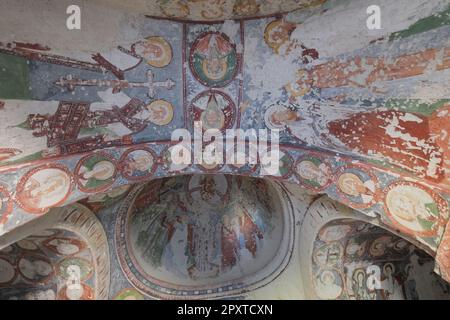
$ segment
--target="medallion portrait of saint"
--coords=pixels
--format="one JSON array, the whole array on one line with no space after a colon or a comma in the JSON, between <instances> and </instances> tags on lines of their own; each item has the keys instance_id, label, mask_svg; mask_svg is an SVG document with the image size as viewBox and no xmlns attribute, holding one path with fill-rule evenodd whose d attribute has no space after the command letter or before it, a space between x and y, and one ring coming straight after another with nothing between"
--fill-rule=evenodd
<instances>
[{"instance_id":1,"label":"medallion portrait of saint","mask_svg":"<svg viewBox=\"0 0 450 320\"><path fill-rule=\"evenodd\" d=\"M239 65L239 59L234 44L232 44L226 35L215 32L208 32L199 36L192 46L190 56L190 65L192 73L197 80L204 85L210 87L223 87L231 82L236 75Z\"/></svg>"}]
</instances>

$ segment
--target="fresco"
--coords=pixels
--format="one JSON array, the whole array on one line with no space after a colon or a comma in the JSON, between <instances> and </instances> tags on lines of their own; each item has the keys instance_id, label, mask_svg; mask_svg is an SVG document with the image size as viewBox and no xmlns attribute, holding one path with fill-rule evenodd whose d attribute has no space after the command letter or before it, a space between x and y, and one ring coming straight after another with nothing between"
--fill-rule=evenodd
<instances>
[{"instance_id":1,"label":"fresco","mask_svg":"<svg viewBox=\"0 0 450 320\"><path fill-rule=\"evenodd\" d=\"M95 271L91 253L86 244L74 234L68 231L53 229L47 229L7 247L0 251L1 278L0 283L0 298L6 300L90 300L95 299L94 288Z\"/></svg>"},{"instance_id":2,"label":"fresco","mask_svg":"<svg viewBox=\"0 0 450 320\"><path fill-rule=\"evenodd\" d=\"M262 16L279 12L289 11L322 5L327 0L293 0L283 1L271 0L267 1L255 0L214 0L208 1L202 0L198 1L182 0L159 0L148 4L146 9L153 16L164 16L170 18L190 20L209 21L228 19L236 19Z\"/></svg>"},{"instance_id":3,"label":"fresco","mask_svg":"<svg viewBox=\"0 0 450 320\"><path fill-rule=\"evenodd\" d=\"M378 227L362 222L342 219L330 222L321 229L314 244L312 263L312 281L315 295L317 299L384 300L450 299L450 286L433 273L433 258L406 241Z\"/></svg>"},{"instance_id":4,"label":"fresco","mask_svg":"<svg viewBox=\"0 0 450 320\"><path fill-rule=\"evenodd\" d=\"M265 166L208 164L175 165L168 156L172 147L171 134L177 128L193 129L194 122L201 120L207 128L280 129L281 161L279 172L270 179L297 184L314 193L324 194L417 240L434 252L438 251L449 217L450 182L449 177L449 96L447 80L450 76L448 39L450 34L449 7L445 0L381 1L385 9L399 13L395 20L376 32L365 31L366 9L371 1L260 1L256 0L210 1L160 0L145 5L130 4L127 10L118 2L101 8L102 26L87 33L82 40L69 41L56 30L14 28L9 16L28 18L18 4L1 3L2 12L11 12L0 23L0 28L5 31L0 40L0 170L0 236L51 210L80 200L95 212L118 203L125 197L132 184L182 174L230 174L259 177L267 175ZM328 281L337 275L328 273L324 277ZM88 21L87 26L97 25L98 21Z\"/></svg>"},{"instance_id":5,"label":"fresco","mask_svg":"<svg viewBox=\"0 0 450 320\"><path fill-rule=\"evenodd\" d=\"M152 297L165 297L194 298L209 295L218 295L248 286L258 281L257 271L265 269L274 274L285 256L284 247L281 242L289 242L284 220L288 219L277 202L277 195L264 181L223 175L190 175L173 178L157 180L131 192L120 210L120 215L116 223L116 244L120 263L128 280L141 291ZM208 292L201 288L208 287Z\"/></svg>"}]
</instances>

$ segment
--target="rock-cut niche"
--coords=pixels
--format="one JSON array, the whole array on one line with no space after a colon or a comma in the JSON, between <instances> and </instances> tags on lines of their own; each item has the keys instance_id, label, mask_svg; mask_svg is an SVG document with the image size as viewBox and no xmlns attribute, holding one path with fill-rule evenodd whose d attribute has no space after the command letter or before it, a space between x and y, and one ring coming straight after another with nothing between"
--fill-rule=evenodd
<instances>
[{"instance_id":1,"label":"rock-cut niche","mask_svg":"<svg viewBox=\"0 0 450 320\"><path fill-rule=\"evenodd\" d=\"M120 264L126 276L135 287L151 296L159 298L198 298L223 296L240 293L266 284L277 276L288 261L293 242L292 225L293 221L289 211L284 208L278 191L272 184L260 179L222 175L190 175L156 180L132 191L125 200L120 210L116 225L116 245Z\"/></svg>"}]
</instances>

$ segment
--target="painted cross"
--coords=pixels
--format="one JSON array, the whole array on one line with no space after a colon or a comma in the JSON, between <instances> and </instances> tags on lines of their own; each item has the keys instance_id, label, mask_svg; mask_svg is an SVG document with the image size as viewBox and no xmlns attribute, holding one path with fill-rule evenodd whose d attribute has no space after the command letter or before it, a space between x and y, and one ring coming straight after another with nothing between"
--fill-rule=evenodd
<instances>
[{"instance_id":1,"label":"painted cross","mask_svg":"<svg viewBox=\"0 0 450 320\"><path fill-rule=\"evenodd\" d=\"M148 95L151 99L155 97L157 88L164 88L170 90L174 87L175 83L172 79L168 79L165 81L155 81L153 72L150 69L147 73L147 82L130 82L127 80L106 80L92 79L86 80L74 78L72 75L70 75L55 82L56 85L66 88L70 91L74 90L76 86L89 86L106 87L113 88L113 93L117 93L124 89L131 88L141 88L143 87L148 88Z\"/></svg>"}]
</instances>

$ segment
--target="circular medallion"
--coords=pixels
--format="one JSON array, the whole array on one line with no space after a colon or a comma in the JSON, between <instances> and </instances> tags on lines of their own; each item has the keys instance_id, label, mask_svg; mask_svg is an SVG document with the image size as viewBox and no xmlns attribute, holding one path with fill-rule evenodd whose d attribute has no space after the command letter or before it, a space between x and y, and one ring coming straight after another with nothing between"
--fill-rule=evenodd
<instances>
[{"instance_id":1,"label":"circular medallion","mask_svg":"<svg viewBox=\"0 0 450 320\"><path fill-rule=\"evenodd\" d=\"M147 107L149 114L148 120L154 124L160 126L168 125L173 119L174 113L172 104L164 100L156 100L150 103Z\"/></svg>"},{"instance_id":2,"label":"circular medallion","mask_svg":"<svg viewBox=\"0 0 450 320\"><path fill-rule=\"evenodd\" d=\"M137 181L144 180L150 178L153 174L156 168L155 164L156 160L156 156L152 150L148 148L134 148L129 150L128 150L122 155L119 166L122 174L125 178L131 181Z\"/></svg>"},{"instance_id":3,"label":"circular medallion","mask_svg":"<svg viewBox=\"0 0 450 320\"><path fill-rule=\"evenodd\" d=\"M398 181L388 186L384 192L385 196L384 203L385 211L390 221L401 230L409 234L426 237L431 237L436 236L440 227L444 228L449 216L449 210L447 202L428 188L424 186L411 182L403 181Z\"/></svg>"},{"instance_id":4,"label":"circular medallion","mask_svg":"<svg viewBox=\"0 0 450 320\"><path fill-rule=\"evenodd\" d=\"M31 254L25 254L19 259L18 264L18 269L22 277L31 282L36 283L44 283L48 281L54 275L54 271L53 266L50 260L44 256L37 255Z\"/></svg>"},{"instance_id":5,"label":"circular medallion","mask_svg":"<svg viewBox=\"0 0 450 320\"><path fill-rule=\"evenodd\" d=\"M170 64L173 55L171 45L162 37L156 36L152 36L136 43L132 47L132 51L138 56L142 57L146 62L148 64L154 67L162 68Z\"/></svg>"},{"instance_id":6,"label":"circular medallion","mask_svg":"<svg viewBox=\"0 0 450 320\"><path fill-rule=\"evenodd\" d=\"M325 189L332 181L332 171L329 165L322 157L314 155L305 155L298 160L295 166L295 173L301 184L305 187L314 191L321 191Z\"/></svg>"},{"instance_id":7,"label":"circular medallion","mask_svg":"<svg viewBox=\"0 0 450 320\"><path fill-rule=\"evenodd\" d=\"M233 7L233 14L239 16L253 16L259 13L259 10L260 6L257 2L256 0L236 0L236 1Z\"/></svg>"},{"instance_id":8,"label":"circular medallion","mask_svg":"<svg viewBox=\"0 0 450 320\"><path fill-rule=\"evenodd\" d=\"M59 263L57 267L57 271L58 275L65 279L69 279L74 273L82 282L88 279L93 275L94 271L93 267L89 261L85 259L77 257L72 258L68 258L63 260Z\"/></svg>"},{"instance_id":9,"label":"circular medallion","mask_svg":"<svg viewBox=\"0 0 450 320\"><path fill-rule=\"evenodd\" d=\"M110 155L104 152L100 152L86 156L79 161L75 169L75 176L79 189L83 192L90 193L106 191L114 182L116 178L117 172L115 159Z\"/></svg>"},{"instance_id":10,"label":"circular medallion","mask_svg":"<svg viewBox=\"0 0 450 320\"><path fill-rule=\"evenodd\" d=\"M4 286L9 284L13 282L16 277L16 272L15 268L9 261L4 258L0 257L0 286Z\"/></svg>"},{"instance_id":11,"label":"circular medallion","mask_svg":"<svg viewBox=\"0 0 450 320\"><path fill-rule=\"evenodd\" d=\"M217 32L207 32L202 34L196 39L191 48L190 55L190 64L191 72L198 81L205 86L214 88L223 87L230 83L235 77L239 69L240 59L236 51L235 45L231 43L229 39L225 34Z\"/></svg>"},{"instance_id":12,"label":"circular medallion","mask_svg":"<svg viewBox=\"0 0 450 320\"><path fill-rule=\"evenodd\" d=\"M7 222L8 217L12 211L13 207L13 203L11 199L10 193L8 191L4 186L0 185L0 224L3 224Z\"/></svg>"},{"instance_id":13,"label":"circular medallion","mask_svg":"<svg viewBox=\"0 0 450 320\"><path fill-rule=\"evenodd\" d=\"M339 168L335 176L335 182L337 191L342 201L346 204L354 208L364 209L373 206L377 200L376 196L378 187L378 181L375 175L361 167L354 165L349 165Z\"/></svg>"},{"instance_id":14,"label":"circular medallion","mask_svg":"<svg viewBox=\"0 0 450 320\"><path fill-rule=\"evenodd\" d=\"M319 299L326 300L333 300L337 299L342 295L343 291L344 283L341 276L337 270L333 269L325 269L315 276L314 283L314 288L316 295Z\"/></svg>"},{"instance_id":15,"label":"circular medallion","mask_svg":"<svg viewBox=\"0 0 450 320\"><path fill-rule=\"evenodd\" d=\"M33 169L25 174L18 183L17 190L16 201L26 212L38 214L44 213L51 207L57 206L65 202L71 192L72 186L72 178L71 174L67 168L63 166L55 164L49 164Z\"/></svg>"},{"instance_id":16,"label":"circular medallion","mask_svg":"<svg viewBox=\"0 0 450 320\"><path fill-rule=\"evenodd\" d=\"M223 130L232 128L236 119L236 108L234 103L228 95L218 90L211 90L200 93L197 97L195 97L190 105L190 109L193 121L197 122L201 121L204 130L213 129Z\"/></svg>"},{"instance_id":17,"label":"circular medallion","mask_svg":"<svg viewBox=\"0 0 450 320\"><path fill-rule=\"evenodd\" d=\"M162 153L163 168L167 171L171 173L175 173L180 172L187 168L191 165L191 152L186 146L178 145L171 146L165 149Z\"/></svg>"}]
</instances>

